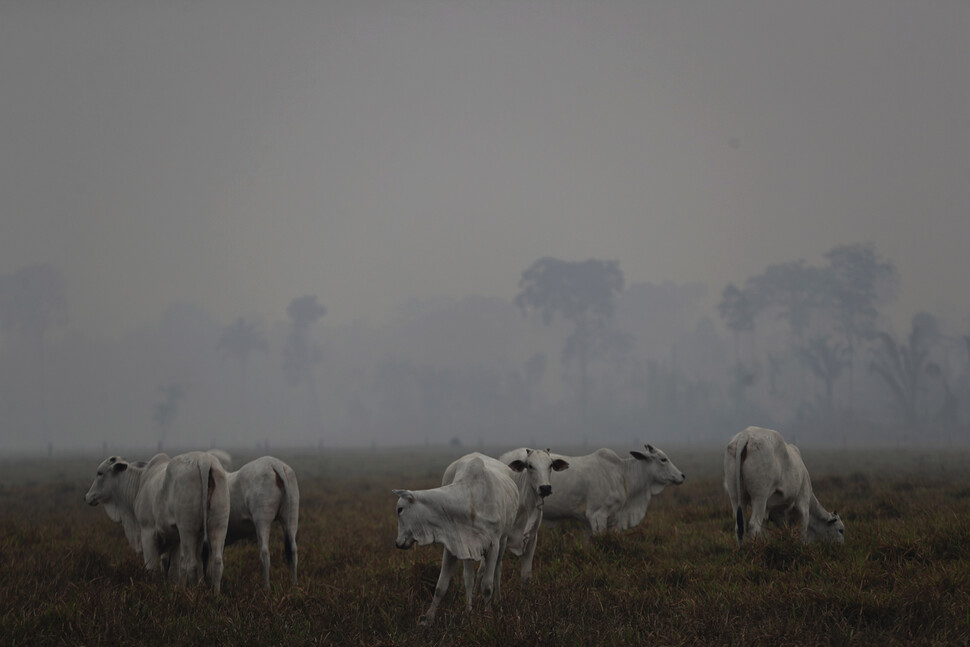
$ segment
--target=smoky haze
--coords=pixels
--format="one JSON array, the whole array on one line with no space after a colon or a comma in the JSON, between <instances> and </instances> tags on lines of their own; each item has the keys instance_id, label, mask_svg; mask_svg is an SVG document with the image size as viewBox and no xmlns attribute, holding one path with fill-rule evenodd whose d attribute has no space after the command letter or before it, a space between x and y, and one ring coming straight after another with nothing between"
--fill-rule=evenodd
<instances>
[{"instance_id":1,"label":"smoky haze","mask_svg":"<svg viewBox=\"0 0 970 647\"><path fill-rule=\"evenodd\" d=\"M656 3L638 2L196 2L8 2L0 5L0 324L0 452L49 447L322 445L720 442L748 423L775 426L807 443L970 441L970 310L965 285L970 196L970 4L877 1ZM561 309L544 322L541 307L521 299L527 271L544 258L563 261L553 274L614 263L622 280L593 328ZM893 270L872 284L851 268Z\"/></svg>"}]
</instances>

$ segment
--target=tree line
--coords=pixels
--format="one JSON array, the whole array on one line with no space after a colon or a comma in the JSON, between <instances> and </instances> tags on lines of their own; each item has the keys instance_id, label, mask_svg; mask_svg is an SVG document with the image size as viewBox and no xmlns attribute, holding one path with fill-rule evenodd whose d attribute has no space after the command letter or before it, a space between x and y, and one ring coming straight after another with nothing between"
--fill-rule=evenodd
<instances>
[{"instance_id":1,"label":"tree line","mask_svg":"<svg viewBox=\"0 0 970 647\"><path fill-rule=\"evenodd\" d=\"M563 443L621 443L645 438L660 442L704 442L751 424L781 428L802 442L965 442L970 439L970 335L948 335L932 313L916 313L905 336L894 335L884 311L899 294L899 274L871 245L853 244L830 249L820 267L797 261L768 266L760 274L726 285L713 306L703 284L626 283L619 261L540 259L525 269L509 299L474 297L409 302L394 321L380 326L327 326L327 309L314 294L293 298L283 318L267 326L259 316L242 316L222 325L195 304L174 304L159 323L114 342L96 343L69 332L68 284L62 273L50 265L29 266L0 278L0 325L3 331L1 392L7 446L77 444L102 437L105 445L126 441L167 445L207 439L214 444L500 444L517 439Z\"/></svg>"}]
</instances>

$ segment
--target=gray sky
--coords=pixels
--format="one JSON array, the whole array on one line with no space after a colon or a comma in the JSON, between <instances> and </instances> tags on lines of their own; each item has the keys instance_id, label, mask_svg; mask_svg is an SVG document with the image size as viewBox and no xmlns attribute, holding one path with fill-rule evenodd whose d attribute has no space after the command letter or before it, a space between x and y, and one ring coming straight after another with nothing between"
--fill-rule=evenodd
<instances>
[{"instance_id":1,"label":"gray sky","mask_svg":"<svg viewBox=\"0 0 970 647\"><path fill-rule=\"evenodd\" d=\"M292 297L316 293L332 322L379 321L409 296L484 294L513 298L521 272L540 257L618 259L628 281L704 281L716 297L728 281L740 282L771 264L802 258L813 264L838 243L869 242L897 265L903 279L899 318L927 308L960 330L970 327L966 253L970 230L970 2L812 1L622 2L373 0L268 2L6 0L0 6L0 275L40 261L59 266L69 279L71 325L90 334L115 334L157 316L174 300L198 302L224 321L256 311L281 320Z\"/></svg>"}]
</instances>

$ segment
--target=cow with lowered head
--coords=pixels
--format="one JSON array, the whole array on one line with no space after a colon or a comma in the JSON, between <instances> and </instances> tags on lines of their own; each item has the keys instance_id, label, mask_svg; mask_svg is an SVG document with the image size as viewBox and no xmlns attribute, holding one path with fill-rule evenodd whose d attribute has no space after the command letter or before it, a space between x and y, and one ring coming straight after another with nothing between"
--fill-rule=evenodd
<instances>
[{"instance_id":1,"label":"cow with lowered head","mask_svg":"<svg viewBox=\"0 0 970 647\"><path fill-rule=\"evenodd\" d=\"M111 520L122 523L128 542L136 552L143 555L145 567L150 570L157 568L160 558L165 569L176 564L179 584L201 580L208 568L215 592L219 593L223 568L223 550L227 529L230 505L226 473L218 460L206 452L191 452L171 458L165 454L158 454L147 462L130 463L119 457L110 457L99 465L95 479L84 499L92 507L101 504Z\"/></svg>"},{"instance_id":2,"label":"cow with lowered head","mask_svg":"<svg viewBox=\"0 0 970 647\"><path fill-rule=\"evenodd\" d=\"M518 506L518 491L511 467L477 452L458 459L447 468L442 487L422 490L393 490L398 497L397 505L398 531L395 545L402 550L414 545L443 544L442 565L431 605L420 624L433 624L438 606L446 593L460 560L463 564L467 611L471 612L475 577L475 562L482 562L480 589L486 604L499 597L502 558L515 522Z\"/></svg>"},{"instance_id":3,"label":"cow with lowered head","mask_svg":"<svg viewBox=\"0 0 970 647\"><path fill-rule=\"evenodd\" d=\"M732 510L735 514L737 538L740 547L746 533L753 538L763 533L768 520L782 526L796 525L803 543L818 539L844 543L844 525L838 514L826 511L813 493L811 480L798 448L786 442L778 431L752 426L736 434L727 445L724 457L724 486L729 496ZM750 503L751 515L746 526L744 517L745 506Z\"/></svg>"}]
</instances>

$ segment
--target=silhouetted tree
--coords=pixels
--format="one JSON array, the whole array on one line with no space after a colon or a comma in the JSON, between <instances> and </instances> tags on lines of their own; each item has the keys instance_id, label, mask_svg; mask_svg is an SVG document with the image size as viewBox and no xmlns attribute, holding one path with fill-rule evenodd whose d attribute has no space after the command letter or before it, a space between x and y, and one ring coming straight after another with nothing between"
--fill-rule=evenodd
<instances>
[{"instance_id":1,"label":"silhouetted tree","mask_svg":"<svg viewBox=\"0 0 970 647\"><path fill-rule=\"evenodd\" d=\"M890 302L895 296L898 285L898 275L893 264L880 258L871 245L854 244L835 247L824 255L830 261L828 266L830 297L829 304L835 317L837 330L843 335L848 364L847 410L851 414L853 410L854 390L854 366L857 346L860 340L872 338L875 334L878 315L878 305Z\"/></svg>"},{"instance_id":2,"label":"silhouetted tree","mask_svg":"<svg viewBox=\"0 0 970 647\"><path fill-rule=\"evenodd\" d=\"M779 317L786 320L798 346L803 346L804 337L810 326L813 311L824 303L825 295L825 277L823 272L818 268L805 265L803 260L769 266L763 274L750 278L747 283L747 291L757 310L774 307L778 309Z\"/></svg>"},{"instance_id":3,"label":"silhouetted tree","mask_svg":"<svg viewBox=\"0 0 970 647\"><path fill-rule=\"evenodd\" d=\"M326 308L317 302L316 296L305 296L292 300L287 309L291 324L284 350L284 372L287 383L294 386L313 380L312 367L322 359L319 350L310 341L308 335L309 329L321 318L326 314Z\"/></svg>"},{"instance_id":4,"label":"silhouetted tree","mask_svg":"<svg viewBox=\"0 0 970 647\"><path fill-rule=\"evenodd\" d=\"M736 287L733 283L729 283L722 293L722 298L717 307L719 313L725 324L733 333L735 349L735 363L740 365L740 337L742 333L754 333L755 319L757 312L756 306L753 302L751 294ZM751 357L752 363L755 357Z\"/></svg>"},{"instance_id":5,"label":"silhouetted tree","mask_svg":"<svg viewBox=\"0 0 970 647\"><path fill-rule=\"evenodd\" d=\"M38 375L39 412L42 437L46 440L50 452L52 442L47 420L46 402L47 396L46 357L48 336L51 331L67 323L67 303L64 277L61 271L49 265L42 264L25 267L12 274L0 277L0 325L7 334L15 335L24 341L36 358Z\"/></svg>"},{"instance_id":6,"label":"silhouetted tree","mask_svg":"<svg viewBox=\"0 0 970 647\"><path fill-rule=\"evenodd\" d=\"M813 313L825 304L826 278L824 272L818 268L807 266L802 260L769 266L763 273L748 280L747 289L758 310L776 309L779 318L787 321L793 339L794 355L800 360L799 367L800 391L803 397L805 392L804 367L804 357L801 350L805 348L805 336L811 327Z\"/></svg>"},{"instance_id":7,"label":"silhouetted tree","mask_svg":"<svg viewBox=\"0 0 970 647\"><path fill-rule=\"evenodd\" d=\"M829 415L833 409L833 393L834 385L848 365L844 346L838 342L834 342L826 335L821 334L811 338L799 352L802 358L816 378L823 382L825 389L825 410Z\"/></svg>"},{"instance_id":8,"label":"silhouetted tree","mask_svg":"<svg viewBox=\"0 0 970 647\"><path fill-rule=\"evenodd\" d=\"M920 313L914 317L907 344L899 344L888 332L881 332L877 334L879 345L875 359L870 363L870 370L881 378L890 390L896 410L902 417L906 429L921 433L923 426L923 416L919 407L920 393L925 389L923 377L939 377L941 373L939 366L930 359L931 353L930 342L938 330L935 318L925 313Z\"/></svg>"},{"instance_id":9,"label":"silhouetted tree","mask_svg":"<svg viewBox=\"0 0 970 647\"><path fill-rule=\"evenodd\" d=\"M243 317L239 317L236 322L223 329L216 349L222 352L224 358L231 355L239 359L240 369L240 407L245 411L246 401L246 381L248 358L253 351L267 351L268 345L265 337L255 324L245 321Z\"/></svg>"},{"instance_id":10,"label":"silhouetted tree","mask_svg":"<svg viewBox=\"0 0 970 647\"><path fill-rule=\"evenodd\" d=\"M283 369L286 382L291 386L306 385L308 394L308 424L319 432L321 413L316 397L315 379L312 366L322 361L322 352L309 339L309 329L326 314L326 308L317 302L317 296L311 295L297 298L291 301L287 310L290 320L290 327L283 353L284 357Z\"/></svg>"},{"instance_id":11,"label":"silhouetted tree","mask_svg":"<svg viewBox=\"0 0 970 647\"><path fill-rule=\"evenodd\" d=\"M590 260L579 262L564 261L547 257L537 261L523 273L519 283L520 291L515 298L515 303L523 312L538 311L545 325L549 325L556 316L572 324L573 328L566 341L563 351L563 363L568 364L576 360L579 366L579 390L580 408L584 426L588 424L589 362L597 350L605 348L612 334L610 329L614 311L614 296L623 289L624 279L617 261Z\"/></svg>"}]
</instances>

